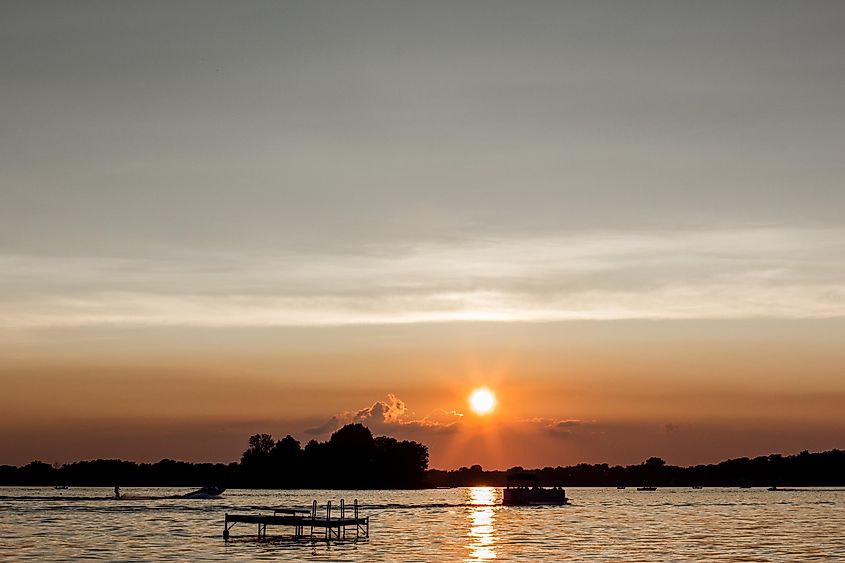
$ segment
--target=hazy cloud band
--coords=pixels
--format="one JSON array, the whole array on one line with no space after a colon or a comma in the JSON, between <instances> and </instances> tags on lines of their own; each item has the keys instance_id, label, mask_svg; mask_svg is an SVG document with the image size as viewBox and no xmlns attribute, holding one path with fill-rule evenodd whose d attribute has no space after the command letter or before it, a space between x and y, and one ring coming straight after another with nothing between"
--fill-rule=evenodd
<instances>
[{"instance_id":1,"label":"hazy cloud band","mask_svg":"<svg viewBox=\"0 0 845 563\"><path fill-rule=\"evenodd\" d=\"M174 254L155 259L0 256L0 316L7 327L104 324L178 324L208 326L322 325L368 323L398 323L453 320L532 320L660 318L828 317L845 316L845 231L838 229L748 229L709 231L675 231L480 240L453 245L367 246L357 253L327 254L230 255Z\"/></svg>"}]
</instances>

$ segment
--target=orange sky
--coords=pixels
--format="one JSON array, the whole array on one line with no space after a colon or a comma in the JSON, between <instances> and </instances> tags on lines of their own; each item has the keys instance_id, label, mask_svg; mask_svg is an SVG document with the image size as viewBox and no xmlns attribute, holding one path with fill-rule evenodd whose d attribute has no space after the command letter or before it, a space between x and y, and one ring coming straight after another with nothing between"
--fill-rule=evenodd
<instances>
[{"instance_id":1,"label":"orange sky","mask_svg":"<svg viewBox=\"0 0 845 563\"><path fill-rule=\"evenodd\" d=\"M749 321L603 321L551 323L453 323L392 326L255 329L140 328L136 329L91 328L9 331L0 352L2 441L0 463L21 463L37 458L52 462L92 457L118 457L148 460L163 458L224 461L237 459L250 433L292 434L301 440L324 439L337 424L359 419L379 432L429 443L432 467L452 467L477 463L490 467L591 462L634 463L654 454L680 464L714 461L730 456L842 447L845 355L835 335L845 326L840 320ZM480 418L469 411L465 400L471 389L484 384L496 391L500 403L492 415Z\"/></svg>"}]
</instances>

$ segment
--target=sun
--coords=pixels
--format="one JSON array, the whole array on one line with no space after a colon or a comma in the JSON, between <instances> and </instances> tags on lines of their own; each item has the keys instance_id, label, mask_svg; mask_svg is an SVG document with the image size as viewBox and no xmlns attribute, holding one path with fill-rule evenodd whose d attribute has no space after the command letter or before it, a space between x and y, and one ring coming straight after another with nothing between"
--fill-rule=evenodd
<instances>
[{"instance_id":1,"label":"sun","mask_svg":"<svg viewBox=\"0 0 845 563\"><path fill-rule=\"evenodd\" d=\"M485 415L491 413L495 408L497 403L495 395L488 387L481 387L473 390L469 397L469 403L471 410L480 415Z\"/></svg>"}]
</instances>

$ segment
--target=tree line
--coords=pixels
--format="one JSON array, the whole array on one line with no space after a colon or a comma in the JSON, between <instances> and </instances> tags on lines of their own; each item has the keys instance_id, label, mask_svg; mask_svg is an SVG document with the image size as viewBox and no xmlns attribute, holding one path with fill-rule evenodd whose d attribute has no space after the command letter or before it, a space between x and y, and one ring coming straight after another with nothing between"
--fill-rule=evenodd
<instances>
[{"instance_id":1,"label":"tree line","mask_svg":"<svg viewBox=\"0 0 845 563\"><path fill-rule=\"evenodd\" d=\"M547 467L528 471L536 474L543 485L550 486L791 486L845 486L845 451L836 449L825 452L811 453L805 450L798 454L785 456L776 454L751 458L745 457L726 460L716 464L699 465L684 467L669 465L661 458L651 457L642 463L626 466L602 464L581 464L563 467ZM429 486L505 486L508 474L527 471L520 467L513 467L505 471L485 471L479 464L450 471L428 470L426 479Z\"/></svg>"},{"instance_id":2,"label":"tree line","mask_svg":"<svg viewBox=\"0 0 845 563\"><path fill-rule=\"evenodd\" d=\"M669 465L657 456L635 465L582 464L527 470L519 466L504 470L484 471L480 464L449 471L428 469L428 446L414 441L402 441L386 436L374 437L368 428L360 424L349 424L338 430L325 442L311 440L305 446L289 435L277 440L268 434L252 435L240 461L227 464L193 463L165 459L153 464L103 459L56 465L35 461L21 467L0 465L0 485L135 486L186 486L217 485L232 488L400 488L478 486L505 486L508 473L534 472L545 486L845 486L845 452L836 449L818 453L803 452L786 456L775 454L760 457L731 459L715 464L682 467Z\"/></svg>"},{"instance_id":3,"label":"tree line","mask_svg":"<svg viewBox=\"0 0 845 563\"><path fill-rule=\"evenodd\" d=\"M0 485L135 486L188 486L215 485L233 488L423 488L429 457L427 446L413 441L402 441L386 436L374 437L368 428L360 424L349 424L338 430L325 442L311 440L305 446L289 435L277 441L270 434L257 434L250 437L240 461L228 464L194 463L165 459L155 463L139 463L128 461L105 459L75 462L57 466L38 461L34 461L22 467L0 466Z\"/></svg>"}]
</instances>

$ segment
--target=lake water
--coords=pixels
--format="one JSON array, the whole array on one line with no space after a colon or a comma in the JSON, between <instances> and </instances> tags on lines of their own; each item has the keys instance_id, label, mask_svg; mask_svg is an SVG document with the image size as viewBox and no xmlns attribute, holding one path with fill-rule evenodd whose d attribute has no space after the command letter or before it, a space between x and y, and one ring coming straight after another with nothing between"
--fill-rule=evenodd
<instances>
[{"instance_id":1,"label":"lake water","mask_svg":"<svg viewBox=\"0 0 845 563\"><path fill-rule=\"evenodd\" d=\"M294 491L230 490L220 500L110 500L110 488L73 488L62 491L45 488L0 488L0 559L49 561L87 559L118 561L167 560L177 561L198 560L408 561L565 560L621 561L845 561L845 490L808 490L772 492L761 489L660 489L655 492L638 492L634 489L568 488L572 505L559 507L496 507L501 498L501 488L465 488L412 491ZM258 542L254 525L238 525L228 543L222 539L224 513L268 513L268 507L310 507L312 499L337 501L359 499L362 515L370 515L370 539L354 542L313 542L280 537ZM168 496L187 490L140 488L123 490L127 495ZM276 528L278 534L288 534L287 528Z\"/></svg>"}]
</instances>

